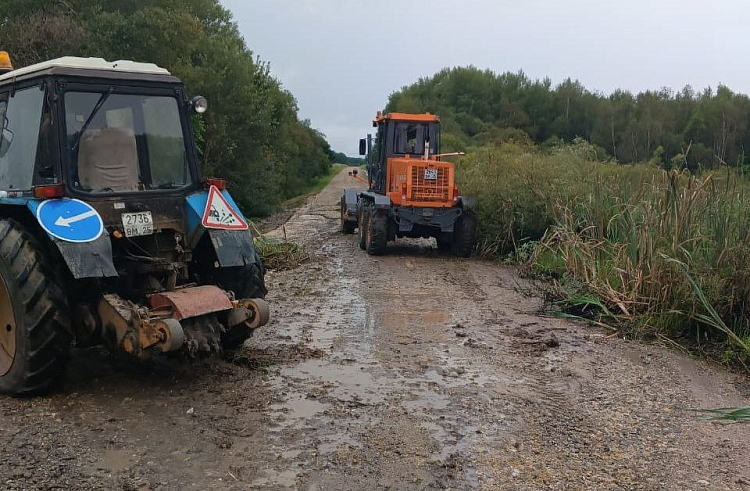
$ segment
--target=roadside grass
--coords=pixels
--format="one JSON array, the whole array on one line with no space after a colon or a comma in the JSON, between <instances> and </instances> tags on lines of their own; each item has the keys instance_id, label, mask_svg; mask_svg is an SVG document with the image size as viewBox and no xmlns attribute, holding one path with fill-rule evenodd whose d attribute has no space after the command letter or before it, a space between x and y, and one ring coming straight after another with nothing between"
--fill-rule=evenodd
<instances>
[{"instance_id":1,"label":"roadside grass","mask_svg":"<svg viewBox=\"0 0 750 491\"><path fill-rule=\"evenodd\" d=\"M254 239L254 243L260 255L263 265L266 270L280 270L293 269L311 258L301 245L289 241L270 238L264 235L256 225L251 220L250 225L253 230Z\"/></svg>"},{"instance_id":2,"label":"roadside grass","mask_svg":"<svg viewBox=\"0 0 750 491\"><path fill-rule=\"evenodd\" d=\"M324 189L342 169L350 167L344 164L337 163L332 165L328 173L302 184L298 183L294 189L296 195L283 201L267 215L248 217L254 221L262 222L275 213L283 213L295 209L304 204L310 196L318 193Z\"/></svg>"},{"instance_id":3,"label":"roadside grass","mask_svg":"<svg viewBox=\"0 0 750 491\"><path fill-rule=\"evenodd\" d=\"M707 409L697 410L695 411L704 414L703 419L714 422L733 423L739 422L740 423L750 423L750 407L744 408L727 408Z\"/></svg>"},{"instance_id":4,"label":"roadside grass","mask_svg":"<svg viewBox=\"0 0 750 491\"><path fill-rule=\"evenodd\" d=\"M649 164L629 165L595 161L595 151L581 141L545 153L534 147L509 144L472 151L460 164L459 179L464 194L478 199L480 232L479 255L491 258L506 257L525 265L526 273L549 280L543 288L550 305L559 311L607 326L614 326L631 337L676 340L696 351L727 364L746 366L750 357L750 182L727 168L693 175L685 171L665 171Z\"/></svg>"},{"instance_id":5,"label":"roadside grass","mask_svg":"<svg viewBox=\"0 0 750 491\"><path fill-rule=\"evenodd\" d=\"M252 223L255 239L255 244L259 251L265 268L269 270L280 270L291 269L308 260L310 257L299 244L266 237L256 225ZM333 165L328 173L312 181L301 189L299 195L283 202L280 207L284 210L292 210L304 204L308 197L321 191L348 165L338 163Z\"/></svg>"},{"instance_id":6,"label":"roadside grass","mask_svg":"<svg viewBox=\"0 0 750 491\"><path fill-rule=\"evenodd\" d=\"M285 204L289 201L300 199L300 196L306 197L312 194L316 194L323 190L333 179L337 175L341 172L341 170L348 167L348 165L337 163L332 165L328 173L309 182L307 185L300 189L300 194L301 195L286 201Z\"/></svg>"},{"instance_id":7,"label":"roadside grass","mask_svg":"<svg viewBox=\"0 0 750 491\"><path fill-rule=\"evenodd\" d=\"M301 264L309 259L309 256L299 244L284 241L280 241L264 237L255 238L255 245L259 250L264 267L269 270L282 270L291 269Z\"/></svg>"}]
</instances>

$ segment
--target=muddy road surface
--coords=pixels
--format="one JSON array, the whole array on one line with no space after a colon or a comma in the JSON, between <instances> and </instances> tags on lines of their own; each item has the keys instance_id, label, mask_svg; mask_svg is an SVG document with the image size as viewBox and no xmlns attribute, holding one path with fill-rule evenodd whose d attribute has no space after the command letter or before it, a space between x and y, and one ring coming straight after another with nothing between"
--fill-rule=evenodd
<instances>
[{"instance_id":1,"label":"muddy road surface","mask_svg":"<svg viewBox=\"0 0 750 491\"><path fill-rule=\"evenodd\" d=\"M237 361L172 366L134 365L97 350L76 351L63 389L48 397L32 399L0 398L0 489L256 490L750 490L750 425L709 423L690 409L750 405L748 379L690 359L673 350L625 341L580 324L541 316L539 301L523 295L524 285L511 267L440 255L431 241L401 241L380 258L369 257L359 249L355 237L338 233L338 201L342 187L356 185L344 172L275 234L303 243L314 258L296 269L268 274L274 321L248 342L246 351Z\"/></svg>"}]
</instances>

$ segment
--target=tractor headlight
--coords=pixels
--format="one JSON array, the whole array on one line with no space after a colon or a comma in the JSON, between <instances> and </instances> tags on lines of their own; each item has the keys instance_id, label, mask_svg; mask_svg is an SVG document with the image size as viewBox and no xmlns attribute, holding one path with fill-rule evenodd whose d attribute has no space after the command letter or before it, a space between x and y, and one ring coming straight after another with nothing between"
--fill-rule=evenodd
<instances>
[{"instance_id":1,"label":"tractor headlight","mask_svg":"<svg viewBox=\"0 0 750 491\"><path fill-rule=\"evenodd\" d=\"M191 107L196 113L201 114L205 113L208 108L208 102L206 98L202 96L195 96L190 102Z\"/></svg>"}]
</instances>

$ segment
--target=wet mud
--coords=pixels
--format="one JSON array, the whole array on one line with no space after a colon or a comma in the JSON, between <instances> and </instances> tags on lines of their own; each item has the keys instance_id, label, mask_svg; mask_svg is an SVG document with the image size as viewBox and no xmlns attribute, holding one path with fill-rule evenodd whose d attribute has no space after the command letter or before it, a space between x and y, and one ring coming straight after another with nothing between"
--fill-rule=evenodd
<instances>
[{"instance_id":1,"label":"wet mud","mask_svg":"<svg viewBox=\"0 0 750 491\"><path fill-rule=\"evenodd\" d=\"M588 326L540 315L540 300L522 295L525 285L512 268L482 261L458 259L439 254L432 240L399 241L382 257L370 257L358 248L356 237L338 232L338 203L342 188L358 186L345 172L270 235L303 243L313 258L296 269L268 274L273 321L250 340L235 362L217 361L175 366L134 366L95 349L76 353L65 389L48 397L33 399L0 398L0 489L271 490L686 490L750 490L750 425L721 425L702 420L693 408L749 405L750 395L748 380L665 348L624 341Z\"/></svg>"}]
</instances>

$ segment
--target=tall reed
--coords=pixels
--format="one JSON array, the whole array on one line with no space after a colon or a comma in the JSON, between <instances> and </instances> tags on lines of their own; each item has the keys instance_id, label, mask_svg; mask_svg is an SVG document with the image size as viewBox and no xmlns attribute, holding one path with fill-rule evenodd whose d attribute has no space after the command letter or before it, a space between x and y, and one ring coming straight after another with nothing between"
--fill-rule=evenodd
<instances>
[{"instance_id":1,"label":"tall reed","mask_svg":"<svg viewBox=\"0 0 750 491\"><path fill-rule=\"evenodd\" d=\"M467 156L459 176L465 193L478 197L482 240L479 253L488 256L507 253L527 241L540 241L529 261L533 269L576 283L597 296L633 333L672 336L691 335L698 341L727 339L733 341L725 356L748 355L750 331L750 184L728 168L695 176L685 171L664 171L648 165L627 166L590 160L581 143L546 155L533 148L508 145L483 149ZM719 325L727 326L728 332L723 332Z\"/></svg>"}]
</instances>

